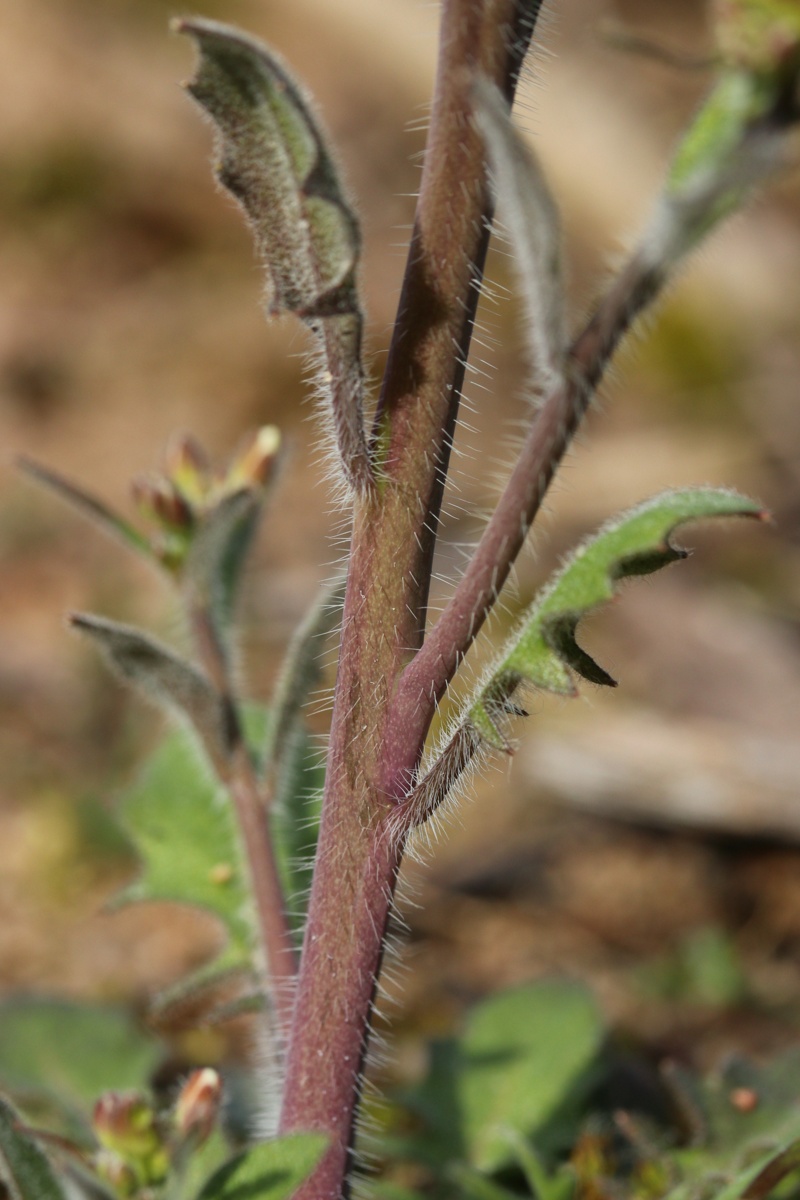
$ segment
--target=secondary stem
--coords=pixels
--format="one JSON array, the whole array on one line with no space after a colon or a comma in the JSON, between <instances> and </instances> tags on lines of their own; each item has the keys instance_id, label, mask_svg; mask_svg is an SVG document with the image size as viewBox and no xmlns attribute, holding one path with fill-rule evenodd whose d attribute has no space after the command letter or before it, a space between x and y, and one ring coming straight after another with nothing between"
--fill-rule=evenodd
<instances>
[{"instance_id":1,"label":"secondary stem","mask_svg":"<svg viewBox=\"0 0 800 1200\"><path fill-rule=\"evenodd\" d=\"M288 1031L293 1007L294 985L297 969L297 955L286 915L285 903L268 822L268 808L244 736L238 712L232 699L227 658L210 613L203 605L190 603L190 619L199 657L209 677L226 706L229 748L225 756L213 755L213 765L223 785L227 788L234 806L247 861L259 932L270 986L269 991L281 1033Z\"/></svg>"},{"instance_id":2,"label":"secondary stem","mask_svg":"<svg viewBox=\"0 0 800 1200\"><path fill-rule=\"evenodd\" d=\"M665 280L636 255L602 299L595 313L573 343L568 354L563 382L548 396L537 413L502 496L453 595L421 649L405 671L396 695L392 719L411 736L424 740L438 702L498 597L557 469L578 428L611 357L635 317L658 294ZM393 777L390 764L387 777Z\"/></svg>"}]
</instances>

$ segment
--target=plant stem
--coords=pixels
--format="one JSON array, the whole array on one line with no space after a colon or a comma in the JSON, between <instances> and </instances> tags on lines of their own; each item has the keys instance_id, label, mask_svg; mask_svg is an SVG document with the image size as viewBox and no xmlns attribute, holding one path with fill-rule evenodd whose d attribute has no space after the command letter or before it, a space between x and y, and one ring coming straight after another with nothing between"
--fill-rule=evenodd
<instances>
[{"instance_id":1,"label":"plant stem","mask_svg":"<svg viewBox=\"0 0 800 1200\"><path fill-rule=\"evenodd\" d=\"M444 0L436 92L420 197L398 317L373 436L381 484L356 499L350 561L320 835L287 1059L280 1132L323 1131L331 1136L331 1145L318 1169L296 1195L298 1200L336 1200L347 1192L356 1112L378 969L406 832L384 784L386 760L394 764L393 794L403 795L417 765L422 744L395 727L391 745L386 724L397 679L422 640L436 528L488 235L489 200L482 142L470 119L470 90L478 72L485 74L510 96L539 5L527 0Z\"/></svg>"},{"instance_id":2,"label":"plant stem","mask_svg":"<svg viewBox=\"0 0 800 1200\"><path fill-rule=\"evenodd\" d=\"M405 670L396 696L392 720L411 735L424 740L437 704L499 595L558 467L579 426L610 359L635 317L655 298L665 279L636 254L608 291L568 352L563 382L550 393L538 411L501 498L454 593L420 651Z\"/></svg>"},{"instance_id":3,"label":"plant stem","mask_svg":"<svg viewBox=\"0 0 800 1200\"><path fill-rule=\"evenodd\" d=\"M267 992L274 1006L279 1032L285 1036L291 1020L297 964L297 957L285 910L285 902L269 828L267 799L263 794L244 735L239 714L233 699L227 657L207 608L190 604L190 620L199 658L223 701L227 716L228 752L224 758L214 756L213 765L233 803L248 865L257 921L269 984Z\"/></svg>"},{"instance_id":4,"label":"plant stem","mask_svg":"<svg viewBox=\"0 0 800 1200\"><path fill-rule=\"evenodd\" d=\"M286 917L284 897L268 826L267 812L248 748L239 739L231 754L229 773L225 782L233 801L247 857L269 984L267 993L274 1006L279 1032L284 1037L290 1025L294 1000L294 985L297 969L297 955Z\"/></svg>"}]
</instances>

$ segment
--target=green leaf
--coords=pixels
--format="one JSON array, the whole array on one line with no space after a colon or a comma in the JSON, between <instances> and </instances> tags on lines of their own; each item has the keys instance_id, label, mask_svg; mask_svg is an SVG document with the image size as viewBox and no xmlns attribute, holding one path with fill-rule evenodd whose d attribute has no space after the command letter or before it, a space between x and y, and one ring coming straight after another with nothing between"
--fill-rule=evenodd
<instances>
[{"instance_id":1,"label":"green leaf","mask_svg":"<svg viewBox=\"0 0 800 1200\"><path fill-rule=\"evenodd\" d=\"M326 370L320 378L330 393L335 433L342 464L350 483L359 489L374 482L363 426L363 385L361 359L362 321L356 286L356 270L361 249L357 222L340 183L325 136L298 84L269 49L236 29L208 20L196 18L175 22L174 29L192 36L200 49L200 64L188 91L211 117L219 133L219 179L243 207L268 276L268 314L291 312L302 318L322 339Z\"/></svg>"},{"instance_id":2,"label":"green leaf","mask_svg":"<svg viewBox=\"0 0 800 1200\"><path fill-rule=\"evenodd\" d=\"M287 733L282 756L282 766L277 793L269 813L270 826L289 920L299 947L302 943L307 906L313 871L313 861L317 845L325 772L325 767L319 749L314 747L304 727L297 725Z\"/></svg>"},{"instance_id":3,"label":"green leaf","mask_svg":"<svg viewBox=\"0 0 800 1200\"><path fill-rule=\"evenodd\" d=\"M65 1200L65 1194L48 1159L36 1141L19 1131L17 1114L8 1103L0 1099L0 1178L8 1187L12 1200Z\"/></svg>"},{"instance_id":4,"label":"green leaf","mask_svg":"<svg viewBox=\"0 0 800 1200\"><path fill-rule=\"evenodd\" d=\"M587 613L612 597L620 579L651 573L687 554L670 542L673 531L688 521L717 516L762 515L760 505L730 490L702 488L662 493L608 523L578 550L528 609L505 649L487 673L487 679L468 709L467 723L489 744L503 749L506 745L502 727L512 693L523 681L545 691L568 695L575 694L574 673L598 684L614 685L613 679L579 646L574 636L579 620Z\"/></svg>"},{"instance_id":5,"label":"green leaf","mask_svg":"<svg viewBox=\"0 0 800 1200\"><path fill-rule=\"evenodd\" d=\"M310 1175L322 1158L328 1143L328 1136L320 1134L296 1134L256 1145L221 1168L209 1179L198 1195L197 1200L290 1200L295 1191Z\"/></svg>"},{"instance_id":6,"label":"green leaf","mask_svg":"<svg viewBox=\"0 0 800 1200\"><path fill-rule=\"evenodd\" d=\"M773 0L737 0L717 5L722 67L714 88L689 127L676 152L664 191L642 245L651 264L659 268L669 267L698 244L714 226L740 208L760 185L797 158L789 139L800 118L797 89L800 78L800 22L796 5Z\"/></svg>"},{"instance_id":7,"label":"green leaf","mask_svg":"<svg viewBox=\"0 0 800 1200\"><path fill-rule=\"evenodd\" d=\"M220 972L250 965L255 944L254 919L243 857L232 809L221 787L211 779L185 734L178 731L165 739L150 759L140 779L122 799L119 815L142 860L142 875L119 895L116 904L144 901L168 901L199 907L211 913L221 922L228 940L215 958L190 980L196 983Z\"/></svg>"},{"instance_id":8,"label":"green leaf","mask_svg":"<svg viewBox=\"0 0 800 1200\"><path fill-rule=\"evenodd\" d=\"M27 1098L37 1106L51 1101L68 1112L71 1119L79 1113L83 1118L101 1092L110 1089L124 1090L140 1088L150 1076L161 1056L157 1041L136 1029L130 1013L115 1007L38 997L14 997L0 1005L0 1083L24 1105Z\"/></svg>"},{"instance_id":9,"label":"green leaf","mask_svg":"<svg viewBox=\"0 0 800 1200\"><path fill-rule=\"evenodd\" d=\"M438 1172L449 1170L453 1163L466 1162L479 1172L490 1173L514 1163L518 1153L511 1136L560 1138L567 1126L572 1133L575 1111L591 1083L604 1038L601 1018L587 991L568 982L546 981L502 992L477 1005L469 1016L463 1036L433 1043L430 1070L425 1080L399 1098L423 1123L419 1133L392 1143L400 1156L422 1162Z\"/></svg>"},{"instance_id":10,"label":"green leaf","mask_svg":"<svg viewBox=\"0 0 800 1200\"><path fill-rule=\"evenodd\" d=\"M189 663L180 658L165 646L139 629L92 615L76 614L69 619L72 626L99 646L113 672L121 679L135 688L146 698L191 723L213 764L224 764L230 752L230 737L225 705L207 678Z\"/></svg>"},{"instance_id":11,"label":"green leaf","mask_svg":"<svg viewBox=\"0 0 800 1200\"><path fill-rule=\"evenodd\" d=\"M227 651L237 592L249 550L258 527L266 496L266 490L250 487L225 497L201 518L193 534L182 572L182 583L191 609L207 613L212 623L217 643Z\"/></svg>"},{"instance_id":12,"label":"green leaf","mask_svg":"<svg viewBox=\"0 0 800 1200\"><path fill-rule=\"evenodd\" d=\"M454 1164L447 1172L447 1177L459 1187L459 1196L465 1200L518 1200L516 1193L510 1191L485 1175L463 1163Z\"/></svg>"},{"instance_id":13,"label":"green leaf","mask_svg":"<svg viewBox=\"0 0 800 1200\"><path fill-rule=\"evenodd\" d=\"M740 64L763 70L774 68L776 56L781 57L793 43L800 41L800 10L795 0L728 0L716 4L714 13L717 39L722 57L730 64Z\"/></svg>"},{"instance_id":14,"label":"green leaf","mask_svg":"<svg viewBox=\"0 0 800 1200\"><path fill-rule=\"evenodd\" d=\"M534 368L539 380L546 390L562 380L566 340L558 213L539 164L512 123L508 104L498 89L483 79L475 90L476 118L486 142L500 214L506 225L526 307L528 339Z\"/></svg>"},{"instance_id":15,"label":"green leaf","mask_svg":"<svg viewBox=\"0 0 800 1200\"><path fill-rule=\"evenodd\" d=\"M549 981L505 991L485 1001L472 1012L461 1045L463 1072L456 1085L468 1158L478 1169L491 1172L515 1160L506 1130L511 1129L529 1138L544 1127L578 1090L582 1090L603 1043L604 1033L598 1009L585 989L566 982Z\"/></svg>"},{"instance_id":16,"label":"green leaf","mask_svg":"<svg viewBox=\"0 0 800 1200\"><path fill-rule=\"evenodd\" d=\"M32 479L48 488L97 524L115 539L153 563L155 559L149 540L101 501L57 473L25 457L17 459L18 467Z\"/></svg>"},{"instance_id":17,"label":"green leaf","mask_svg":"<svg viewBox=\"0 0 800 1200\"><path fill-rule=\"evenodd\" d=\"M515 1159L524 1174L532 1195L537 1200L570 1200L576 1189L576 1178L572 1168L565 1164L552 1174L548 1173L538 1154L528 1140L521 1136L517 1130L506 1129L504 1133L508 1141Z\"/></svg>"}]
</instances>

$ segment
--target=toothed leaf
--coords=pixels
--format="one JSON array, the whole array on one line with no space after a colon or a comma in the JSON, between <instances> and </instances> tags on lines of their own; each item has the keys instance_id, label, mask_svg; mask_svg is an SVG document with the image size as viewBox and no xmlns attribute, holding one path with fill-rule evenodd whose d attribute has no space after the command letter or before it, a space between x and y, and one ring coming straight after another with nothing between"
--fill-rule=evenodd
<instances>
[{"instance_id":1,"label":"toothed leaf","mask_svg":"<svg viewBox=\"0 0 800 1200\"><path fill-rule=\"evenodd\" d=\"M481 737L497 747L506 745L500 726L508 700L517 685L525 681L545 691L570 695L575 691L574 674L598 683L614 685L612 678L577 644L575 633L578 622L589 611L612 598L618 581L629 576L648 574L686 555L669 540L674 529L688 521L717 516L760 515L761 507L737 493L721 489L692 489L662 493L610 522L580 548L531 606L498 662L491 669L488 680L469 709L468 720Z\"/></svg>"},{"instance_id":2,"label":"toothed leaf","mask_svg":"<svg viewBox=\"0 0 800 1200\"><path fill-rule=\"evenodd\" d=\"M256 942L254 920L243 858L232 809L221 787L211 778L184 734L177 732L167 737L151 758L138 782L123 797L118 814L143 862L140 876L117 897L115 906L142 901L172 902L202 908L217 918L225 930L226 942L216 956L187 981L187 987L229 970L250 966Z\"/></svg>"},{"instance_id":3,"label":"toothed leaf","mask_svg":"<svg viewBox=\"0 0 800 1200\"><path fill-rule=\"evenodd\" d=\"M227 940L219 954L187 981L188 988L228 971L251 966L257 941L246 864L233 811L225 792L210 776L185 736L178 731L164 739L133 788L123 797L118 814L142 860L141 875L119 895L114 906L141 901L167 901L198 907L212 913L222 924ZM324 771L305 734L297 730L285 763L284 785L270 812L269 821L289 918L299 942L302 935L310 876L310 862L316 846L319 807ZM263 709L251 708L244 715L248 742L255 747L263 742L270 717Z\"/></svg>"},{"instance_id":4,"label":"toothed leaf","mask_svg":"<svg viewBox=\"0 0 800 1200\"><path fill-rule=\"evenodd\" d=\"M558 214L539 164L512 123L508 105L497 88L483 79L476 89L476 116L487 147L500 214L506 225L527 311L529 341L534 369L544 386L552 386L561 379L565 347L564 302L560 255Z\"/></svg>"},{"instance_id":5,"label":"toothed leaf","mask_svg":"<svg viewBox=\"0 0 800 1200\"><path fill-rule=\"evenodd\" d=\"M247 215L268 278L267 313L293 312L311 326L322 340L327 370L322 379L330 390L338 448L348 480L358 489L370 484L372 477L362 419L361 313L356 286L356 270L361 249L357 220L344 194L323 132L300 88L269 48L235 29L216 22L196 18L177 22L175 28L193 37L200 50L200 65L188 90L211 117L219 133L219 180L236 197Z\"/></svg>"},{"instance_id":6,"label":"toothed leaf","mask_svg":"<svg viewBox=\"0 0 800 1200\"><path fill-rule=\"evenodd\" d=\"M328 1145L328 1137L314 1132L290 1135L256 1145L223 1166L209 1179L196 1200L246 1200L251 1197L260 1200L289 1200L304 1181L309 1177L320 1161Z\"/></svg>"},{"instance_id":7,"label":"toothed leaf","mask_svg":"<svg viewBox=\"0 0 800 1200\"><path fill-rule=\"evenodd\" d=\"M198 734L206 751L213 762L222 764L228 756L230 740L225 706L212 685L199 671L160 643L138 629L91 615L77 614L71 618L72 626L95 642L100 647L113 671L125 682L131 684L147 698L189 722Z\"/></svg>"},{"instance_id":8,"label":"toothed leaf","mask_svg":"<svg viewBox=\"0 0 800 1200\"><path fill-rule=\"evenodd\" d=\"M32 1138L20 1132L18 1128L19 1119L11 1106L0 1098L0 1179L7 1187L11 1200L66 1200L66 1194L59 1182L53 1167L38 1143Z\"/></svg>"}]
</instances>

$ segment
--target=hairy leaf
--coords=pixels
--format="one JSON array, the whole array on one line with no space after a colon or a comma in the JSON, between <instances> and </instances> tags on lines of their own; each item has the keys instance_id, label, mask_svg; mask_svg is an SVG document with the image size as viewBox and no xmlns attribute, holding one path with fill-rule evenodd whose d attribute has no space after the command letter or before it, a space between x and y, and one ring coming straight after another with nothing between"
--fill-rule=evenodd
<instances>
[{"instance_id":1,"label":"hairy leaf","mask_svg":"<svg viewBox=\"0 0 800 1200\"><path fill-rule=\"evenodd\" d=\"M310 1175L320 1161L329 1141L325 1134L308 1133L285 1136L272 1141L257 1144L219 1169L207 1182L196 1200L290 1200L297 1189Z\"/></svg>"},{"instance_id":2,"label":"hairy leaf","mask_svg":"<svg viewBox=\"0 0 800 1200\"><path fill-rule=\"evenodd\" d=\"M269 812L269 822L289 920L299 948L302 941L318 836L325 771L324 761L319 749L315 749L303 725L297 723L287 733L281 761L281 770L274 799Z\"/></svg>"},{"instance_id":3,"label":"hairy leaf","mask_svg":"<svg viewBox=\"0 0 800 1200\"><path fill-rule=\"evenodd\" d=\"M138 782L122 799L119 815L142 861L142 874L122 892L115 904L143 901L170 901L199 907L212 913L223 925L227 938L226 946L188 982L191 987L226 971L251 967L256 942L246 864L233 811L225 792L209 775L185 736L178 731L166 737L150 760ZM312 861L316 846L320 797L325 772L302 730L297 730L286 760L283 788L269 814L270 829L290 919L299 942L302 935ZM251 746L261 744L270 720L265 710L254 708L245 713L246 735Z\"/></svg>"},{"instance_id":4,"label":"hairy leaf","mask_svg":"<svg viewBox=\"0 0 800 1200\"><path fill-rule=\"evenodd\" d=\"M138 782L123 798L118 812L142 860L142 875L118 896L115 905L141 901L168 901L200 907L214 915L223 925L227 940L216 957L187 982L198 983L227 970L250 966L256 942L251 902L243 858L232 809L220 786L212 780L185 736L178 732L167 737L151 758Z\"/></svg>"},{"instance_id":5,"label":"hairy leaf","mask_svg":"<svg viewBox=\"0 0 800 1200\"><path fill-rule=\"evenodd\" d=\"M215 616L220 627L225 629L230 621L243 567L257 527L264 496L253 487L228 496L210 511L198 525L184 568L184 582L196 602L202 602Z\"/></svg>"},{"instance_id":6,"label":"hairy leaf","mask_svg":"<svg viewBox=\"0 0 800 1200\"><path fill-rule=\"evenodd\" d=\"M12 1200L66 1200L65 1192L59 1183L52 1165L37 1142L18 1130L19 1119L13 1108L0 1098L0 1179L7 1187Z\"/></svg>"},{"instance_id":7,"label":"hairy leaf","mask_svg":"<svg viewBox=\"0 0 800 1200\"><path fill-rule=\"evenodd\" d=\"M25 457L17 459L19 468L32 479L48 488L89 518L117 540L152 562L154 557L149 541L132 526L101 501L57 473Z\"/></svg>"},{"instance_id":8,"label":"hairy leaf","mask_svg":"<svg viewBox=\"0 0 800 1200\"><path fill-rule=\"evenodd\" d=\"M534 368L542 385L548 389L561 380L566 344L563 285L560 254L558 213L540 167L511 121L509 106L498 89L485 80L476 89L476 116L487 146L499 208L508 230L515 265L520 279L527 312L529 338Z\"/></svg>"},{"instance_id":9,"label":"hairy leaf","mask_svg":"<svg viewBox=\"0 0 800 1200\"><path fill-rule=\"evenodd\" d=\"M748 201L755 188L793 160L788 135L800 118L800 19L795 6L772 0L735 0L719 7L720 41L724 57L716 85L688 129L677 150L659 204L644 241L644 253L654 265L668 267L694 248L714 226Z\"/></svg>"},{"instance_id":10,"label":"hairy leaf","mask_svg":"<svg viewBox=\"0 0 800 1200\"><path fill-rule=\"evenodd\" d=\"M269 49L235 29L206 19L179 20L174 27L194 38L200 50L200 65L188 90L211 117L220 135L219 179L241 204L253 229L257 249L268 273L268 313L295 312L321 337L326 367L322 381L330 392L338 449L349 482L359 489L371 484L372 476L363 425L362 406L363 383L361 361L362 319L355 282L361 243L356 218L344 194L325 137L297 83Z\"/></svg>"},{"instance_id":11,"label":"hairy leaf","mask_svg":"<svg viewBox=\"0 0 800 1200\"><path fill-rule=\"evenodd\" d=\"M139 1088L148 1079L160 1056L158 1043L135 1027L131 1014L117 1007L34 996L11 997L0 1006L0 1082L24 1108L30 1103L39 1111L53 1107L63 1112L71 1123L77 1116L84 1119L100 1093L110 1088L121 1090Z\"/></svg>"},{"instance_id":12,"label":"hairy leaf","mask_svg":"<svg viewBox=\"0 0 800 1200\"><path fill-rule=\"evenodd\" d=\"M703 1127L695 1133L693 1146L674 1152L674 1160L685 1183L692 1185L714 1173L722 1173L734 1188L742 1177L742 1169L776 1160L775 1171L780 1165L778 1158L788 1170L800 1167L800 1157L796 1153L800 1136L800 1088L798 1082L800 1051L793 1048L763 1067L739 1058L730 1058L705 1080L697 1083L674 1070L669 1073L668 1081L680 1108L698 1108ZM687 1104L682 1099L690 1087ZM749 1183L745 1191L751 1195Z\"/></svg>"},{"instance_id":13,"label":"hairy leaf","mask_svg":"<svg viewBox=\"0 0 800 1200\"><path fill-rule=\"evenodd\" d=\"M468 720L479 734L498 747L506 745L501 726L510 695L524 681L544 690L569 695L575 693L574 673L598 684L614 685L613 679L578 645L575 635L578 622L588 612L611 598L620 579L651 573L687 554L670 541L673 531L685 522L716 516L761 515L761 506L730 490L702 488L662 493L610 522L578 550L529 608L502 654L487 674L487 681L469 708Z\"/></svg>"},{"instance_id":14,"label":"hairy leaf","mask_svg":"<svg viewBox=\"0 0 800 1200\"><path fill-rule=\"evenodd\" d=\"M134 686L147 698L188 721L197 733L213 764L224 764L230 749L230 733L227 710L222 700L205 676L162 644L136 628L91 615L77 613L71 617L71 625L99 645L114 672L124 681Z\"/></svg>"},{"instance_id":15,"label":"hairy leaf","mask_svg":"<svg viewBox=\"0 0 800 1200\"><path fill-rule=\"evenodd\" d=\"M337 626L340 620L345 591L345 580L339 578L324 587L291 639L274 693L271 706L273 717L267 728L267 739L264 752L265 768L274 773L280 773L286 745L309 697L322 675L321 660L326 639Z\"/></svg>"}]
</instances>

